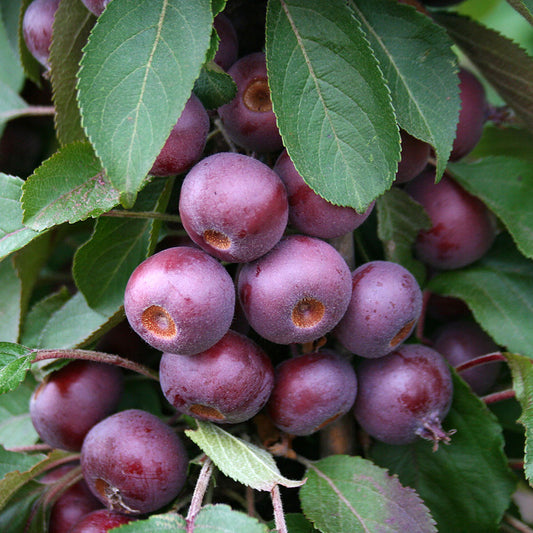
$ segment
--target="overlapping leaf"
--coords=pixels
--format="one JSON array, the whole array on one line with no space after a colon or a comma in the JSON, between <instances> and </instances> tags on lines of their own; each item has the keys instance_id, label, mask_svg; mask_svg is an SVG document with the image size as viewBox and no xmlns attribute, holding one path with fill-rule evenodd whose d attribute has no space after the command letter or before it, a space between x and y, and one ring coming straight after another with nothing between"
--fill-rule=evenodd
<instances>
[{"instance_id":1,"label":"overlapping leaf","mask_svg":"<svg viewBox=\"0 0 533 533\"><path fill-rule=\"evenodd\" d=\"M469 58L529 129L533 131L533 58L526 53L521 47L506 37L494 31L467 17L449 13L439 13L435 15L437 21L445 26L449 34Z\"/></svg>"},{"instance_id":2,"label":"overlapping leaf","mask_svg":"<svg viewBox=\"0 0 533 533\"><path fill-rule=\"evenodd\" d=\"M14 390L24 380L33 360L34 356L33 352L29 349L21 345L7 342L0 342L0 394Z\"/></svg>"},{"instance_id":3,"label":"overlapping leaf","mask_svg":"<svg viewBox=\"0 0 533 533\"><path fill-rule=\"evenodd\" d=\"M399 157L399 135L389 93L376 60L359 25L344 2L337 0L325 2L318 0L272 0L269 4L267 14L266 56L272 103L284 144L298 171L313 190L333 204L353 207L361 213L378 196L391 186Z\"/></svg>"},{"instance_id":4,"label":"overlapping leaf","mask_svg":"<svg viewBox=\"0 0 533 533\"><path fill-rule=\"evenodd\" d=\"M509 4L533 25L533 0L507 0Z\"/></svg>"},{"instance_id":5,"label":"overlapping leaf","mask_svg":"<svg viewBox=\"0 0 533 533\"><path fill-rule=\"evenodd\" d=\"M28 227L38 231L66 222L73 223L91 217L96 217L116 206L119 202L119 193L110 183L102 170L101 164L88 142L77 142L63 147L39 167L23 184L22 205L24 212L23 222Z\"/></svg>"},{"instance_id":6,"label":"overlapping leaf","mask_svg":"<svg viewBox=\"0 0 533 533\"><path fill-rule=\"evenodd\" d=\"M438 178L443 174L454 141L460 105L456 61L456 57L451 48L452 43L445 31L428 17L400 3L387 0L350 0L348 4L359 21L371 44L391 92L392 100L399 125L413 136L430 144L435 148Z\"/></svg>"},{"instance_id":7,"label":"overlapping leaf","mask_svg":"<svg viewBox=\"0 0 533 533\"><path fill-rule=\"evenodd\" d=\"M523 354L533 358L533 329L530 324L533 313L533 261L527 259L518 252L511 241L503 235L484 258L472 265L459 270L440 273L429 282L428 289L442 294L456 297L465 301L473 313L476 320L491 336L499 344L505 347L510 351Z\"/></svg>"},{"instance_id":8,"label":"overlapping leaf","mask_svg":"<svg viewBox=\"0 0 533 533\"><path fill-rule=\"evenodd\" d=\"M271 454L256 446L230 434L214 424L202 421L197 421L198 426L197 430L186 430L186 435L197 444L224 474L239 482L258 490L269 491L277 484L289 487L298 487L305 481L289 480L281 474Z\"/></svg>"},{"instance_id":9,"label":"overlapping leaf","mask_svg":"<svg viewBox=\"0 0 533 533\"><path fill-rule=\"evenodd\" d=\"M341 532L362 533L377 531L385 533L393 532L428 533L436 531L433 520L428 510L414 490L402 486L397 478L392 477L383 469L360 457L335 455L310 464L307 471L308 481L299 492L304 514L324 533L336 533Z\"/></svg>"},{"instance_id":10,"label":"overlapping leaf","mask_svg":"<svg viewBox=\"0 0 533 533\"><path fill-rule=\"evenodd\" d=\"M85 47L79 75L78 96L82 114L82 123L114 187L120 191L122 204L130 208L133 204L137 193L190 95L208 49L212 25L212 14L209 0L143 0L136 2L113 0L99 18Z\"/></svg>"}]
</instances>

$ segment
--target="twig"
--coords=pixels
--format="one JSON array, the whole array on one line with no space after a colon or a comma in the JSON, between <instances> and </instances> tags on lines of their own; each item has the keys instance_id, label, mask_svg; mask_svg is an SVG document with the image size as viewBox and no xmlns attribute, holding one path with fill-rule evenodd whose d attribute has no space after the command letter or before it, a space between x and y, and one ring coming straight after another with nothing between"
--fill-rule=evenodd
<instances>
[{"instance_id":1,"label":"twig","mask_svg":"<svg viewBox=\"0 0 533 533\"><path fill-rule=\"evenodd\" d=\"M214 120L215 125L222 135L229 148L231 152L236 152L238 151L235 145L231 139L229 137L219 117Z\"/></svg>"},{"instance_id":2,"label":"twig","mask_svg":"<svg viewBox=\"0 0 533 533\"><path fill-rule=\"evenodd\" d=\"M36 444L29 446L18 446L10 448L6 448L6 451L21 453L47 452L51 451L53 448L46 444Z\"/></svg>"},{"instance_id":3,"label":"twig","mask_svg":"<svg viewBox=\"0 0 533 533\"><path fill-rule=\"evenodd\" d=\"M271 490L271 497L273 506L276 531L279 533L288 533L288 531L285 519L279 486L277 483Z\"/></svg>"},{"instance_id":4,"label":"twig","mask_svg":"<svg viewBox=\"0 0 533 533\"><path fill-rule=\"evenodd\" d=\"M70 350L35 350L36 356L32 362L35 362L52 359L76 359L87 360L111 364L136 372L149 378L154 380L159 381L159 377L157 372L135 362L116 355L95 351L76 349Z\"/></svg>"},{"instance_id":5,"label":"twig","mask_svg":"<svg viewBox=\"0 0 533 533\"><path fill-rule=\"evenodd\" d=\"M206 491L209 485L214 466L210 458L206 457L201 469L194 491L186 519L187 525L186 533L193 533L194 529L194 521L201 508L203 499Z\"/></svg>"},{"instance_id":6,"label":"twig","mask_svg":"<svg viewBox=\"0 0 533 533\"><path fill-rule=\"evenodd\" d=\"M126 218L145 219L155 219L173 223L181 223L181 218L177 215L173 215L169 214L150 211L129 211L127 210L113 209L100 215L106 217Z\"/></svg>"},{"instance_id":7,"label":"twig","mask_svg":"<svg viewBox=\"0 0 533 533\"><path fill-rule=\"evenodd\" d=\"M470 368L480 365L492 362L499 361L505 361L505 357L499 352L495 352L483 355L482 355L465 362L455 367L456 372L461 372Z\"/></svg>"},{"instance_id":8,"label":"twig","mask_svg":"<svg viewBox=\"0 0 533 533\"><path fill-rule=\"evenodd\" d=\"M53 116L55 113L55 106L29 106L21 109L16 109L0 113L0 119L7 121L12 120L16 118L28 116Z\"/></svg>"},{"instance_id":9,"label":"twig","mask_svg":"<svg viewBox=\"0 0 533 533\"><path fill-rule=\"evenodd\" d=\"M532 529L521 521L511 515L507 513L504 516L504 521L511 526L517 531L521 533L533 533L533 529Z\"/></svg>"}]
</instances>

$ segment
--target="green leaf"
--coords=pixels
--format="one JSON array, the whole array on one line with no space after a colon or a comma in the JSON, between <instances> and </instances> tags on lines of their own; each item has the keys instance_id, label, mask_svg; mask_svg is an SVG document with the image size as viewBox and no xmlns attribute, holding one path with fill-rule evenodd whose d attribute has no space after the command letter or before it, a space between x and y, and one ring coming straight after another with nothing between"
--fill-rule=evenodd
<instances>
[{"instance_id":1,"label":"green leaf","mask_svg":"<svg viewBox=\"0 0 533 533\"><path fill-rule=\"evenodd\" d=\"M284 144L298 171L313 190L333 204L353 207L363 213L371 202L390 187L395 175L399 156L399 135L389 93L376 60L360 27L343 0L271 0L268 5L266 34L266 55L272 103Z\"/></svg>"},{"instance_id":2,"label":"green leaf","mask_svg":"<svg viewBox=\"0 0 533 533\"><path fill-rule=\"evenodd\" d=\"M531 24L533 25L533 0L507 0L507 2Z\"/></svg>"},{"instance_id":3,"label":"green leaf","mask_svg":"<svg viewBox=\"0 0 533 533\"><path fill-rule=\"evenodd\" d=\"M20 205L21 189L24 181L19 178L0 173L0 260L12 252L21 248L39 235L39 233L24 226L22 222L23 213Z\"/></svg>"},{"instance_id":4,"label":"green leaf","mask_svg":"<svg viewBox=\"0 0 533 533\"><path fill-rule=\"evenodd\" d=\"M437 177L442 176L454 141L460 106L456 60L456 56L451 49L452 43L445 31L428 17L405 5L387 0L350 0L348 4L364 30L380 65L390 90L399 125L413 136L430 144L435 148L437 163ZM437 87L439 95L434 94Z\"/></svg>"},{"instance_id":5,"label":"green leaf","mask_svg":"<svg viewBox=\"0 0 533 533\"><path fill-rule=\"evenodd\" d=\"M125 218L101 218L97 221L94 232L89 241L79 248L74 257L73 274L77 285L91 308L100 313L110 315L123 304L125 287L133 270L152 253L161 223L151 218L135 219ZM172 181L156 179L145 188L139 196L135 206L136 211L148 211L161 212L165 210L169 199Z\"/></svg>"},{"instance_id":6,"label":"green leaf","mask_svg":"<svg viewBox=\"0 0 533 533\"><path fill-rule=\"evenodd\" d=\"M119 204L119 193L111 185L102 170L101 165L89 143L76 142L62 148L40 166L26 181L22 188L23 192L21 200L24 213L23 221L26 226L38 231L66 222L73 223L91 217L97 217Z\"/></svg>"},{"instance_id":7,"label":"green leaf","mask_svg":"<svg viewBox=\"0 0 533 533\"><path fill-rule=\"evenodd\" d=\"M0 308L0 340L7 342L18 342L21 314L21 283L18 277L11 258L7 258L0 262L0 300L3 304Z\"/></svg>"},{"instance_id":8,"label":"green leaf","mask_svg":"<svg viewBox=\"0 0 533 533\"><path fill-rule=\"evenodd\" d=\"M402 487L398 480L371 462L360 457L333 455L314 463L309 462L307 473L308 481L300 491L300 498L304 514L324 533L337 533L341 531L353 533L364 533L372 531L393 532L427 533L435 531L434 522L420 498L411 488Z\"/></svg>"},{"instance_id":9,"label":"green leaf","mask_svg":"<svg viewBox=\"0 0 533 533\"><path fill-rule=\"evenodd\" d=\"M3 446L0 446L0 480L0 484L10 473L19 472L26 472L42 461L45 457L44 455L40 454L29 455L17 452L6 451ZM0 498L2 498L2 494L0 492Z\"/></svg>"},{"instance_id":10,"label":"green leaf","mask_svg":"<svg viewBox=\"0 0 533 533\"><path fill-rule=\"evenodd\" d=\"M0 449L0 462L4 475L0 482L0 510L2 510L11 497L15 495L18 490L29 481L34 479L45 471L52 465L59 460L72 455L70 452L55 450L49 453L47 458L40 454L38 455L27 456L19 453L15 454L22 457L24 461L18 464L15 459L5 455L13 453ZM4 465L4 458L11 463ZM12 469L6 472L5 467Z\"/></svg>"},{"instance_id":11,"label":"green leaf","mask_svg":"<svg viewBox=\"0 0 533 533\"><path fill-rule=\"evenodd\" d=\"M519 250L529 258L533 258L533 165L531 161L502 156L493 156L470 162L460 162L449 165L448 169L456 181L469 192L483 201L501 220L513 238Z\"/></svg>"},{"instance_id":12,"label":"green leaf","mask_svg":"<svg viewBox=\"0 0 533 533\"><path fill-rule=\"evenodd\" d=\"M444 26L452 38L492 86L516 113L529 130L533 130L533 59L520 46L494 30L487 28L467 17L449 13L434 13L436 20Z\"/></svg>"},{"instance_id":13,"label":"green leaf","mask_svg":"<svg viewBox=\"0 0 533 533\"><path fill-rule=\"evenodd\" d=\"M146 533L151 531L161 533L186 533L186 522L183 517L176 513L166 513L168 514L151 515L148 519L142 520L138 520L122 526L114 531L122 533Z\"/></svg>"},{"instance_id":14,"label":"green leaf","mask_svg":"<svg viewBox=\"0 0 533 533\"><path fill-rule=\"evenodd\" d=\"M504 156L526 160L533 162L533 151L530 149L533 144L533 134L526 130L514 127L501 128L501 127L487 125L484 129L483 135L479 142L474 149L469 155L468 160L474 160L491 156Z\"/></svg>"},{"instance_id":15,"label":"green leaf","mask_svg":"<svg viewBox=\"0 0 533 533\"><path fill-rule=\"evenodd\" d=\"M227 505L218 504L216 505L207 505L202 508L194 520L194 533L209 533L215 531L222 533L268 533L269 531L266 525L259 522L258 520L243 513L233 510Z\"/></svg>"},{"instance_id":16,"label":"green leaf","mask_svg":"<svg viewBox=\"0 0 533 533\"><path fill-rule=\"evenodd\" d=\"M412 247L420 230L431 228L431 221L423 208L401 189L394 187L388 191L376 201L376 207L378 219L378 235L383 244L386 259L400 264L409 270L421 286L424 281L426 272L425 266L413 257Z\"/></svg>"},{"instance_id":17,"label":"green leaf","mask_svg":"<svg viewBox=\"0 0 533 533\"><path fill-rule=\"evenodd\" d=\"M78 292L48 317L47 324L43 326L39 340L39 349L58 349L81 348L89 345L122 320L124 316L122 306L114 311L104 315L95 311L89 307L82 293Z\"/></svg>"},{"instance_id":18,"label":"green leaf","mask_svg":"<svg viewBox=\"0 0 533 533\"><path fill-rule=\"evenodd\" d=\"M533 404L531 400L533 397L533 365L531 359L515 354L506 353L505 355L512 374L514 391L522 409L522 413L518 421L525 427L526 437L524 456L524 469L526 477L533 487Z\"/></svg>"},{"instance_id":19,"label":"green leaf","mask_svg":"<svg viewBox=\"0 0 533 533\"><path fill-rule=\"evenodd\" d=\"M516 479L509 469L507 459L503 451L504 442L501 429L494 416L461 379L454 375L454 397L450 411L444 421L445 429L456 428L456 433L452 436L450 445L441 445L435 453L428 443L421 440L406 446L394 446L376 442L370 453L375 461L399 476L401 482L414 488L429 508L437 523L438 531L442 533L496 533L504 513L508 507L516 485Z\"/></svg>"},{"instance_id":20,"label":"green leaf","mask_svg":"<svg viewBox=\"0 0 533 533\"><path fill-rule=\"evenodd\" d=\"M499 345L507 347L508 351L519 353L533 358L533 328L531 328L530 319L533 314L533 262L519 254L511 241L502 235L484 258L472 265L460 270L443 272L432 278L427 287L430 290L444 295L457 297L465 301L477 321Z\"/></svg>"},{"instance_id":21,"label":"green leaf","mask_svg":"<svg viewBox=\"0 0 533 533\"><path fill-rule=\"evenodd\" d=\"M23 382L34 358L34 353L29 349L22 345L6 342L0 342L0 395L15 389L19 384Z\"/></svg>"},{"instance_id":22,"label":"green leaf","mask_svg":"<svg viewBox=\"0 0 533 533\"><path fill-rule=\"evenodd\" d=\"M41 337L45 327L53 314L61 309L71 297L69 292L64 286L58 291L47 296L33 305L27 314L23 323L20 338L21 343L26 346L32 348L41 348Z\"/></svg>"},{"instance_id":23,"label":"green leaf","mask_svg":"<svg viewBox=\"0 0 533 533\"><path fill-rule=\"evenodd\" d=\"M28 107L25 101L12 89L2 81L0 81L0 135L2 134L6 122L17 116L18 112Z\"/></svg>"},{"instance_id":24,"label":"green leaf","mask_svg":"<svg viewBox=\"0 0 533 533\"><path fill-rule=\"evenodd\" d=\"M217 65L212 61L202 68L199 78L195 81L194 92L201 101L205 108L209 110L217 108L232 100L235 96L237 91L236 85L232 78Z\"/></svg>"},{"instance_id":25,"label":"green leaf","mask_svg":"<svg viewBox=\"0 0 533 533\"><path fill-rule=\"evenodd\" d=\"M76 141L86 140L86 136L81 124L81 118L76 98L76 92L77 74L82 56L82 48L86 43L91 29L96 19L88 9L78 0L62 0L59 5L54 18L54 38L50 47L51 81L55 111L55 129L58 140L63 145Z\"/></svg>"},{"instance_id":26,"label":"green leaf","mask_svg":"<svg viewBox=\"0 0 533 533\"><path fill-rule=\"evenodd\" d=\"M33 445L39 440L39 436L35 430L29 414L29 406L30 398L37 385L33 378L30 375L17 389L7 393L0 395L0 444L7 448Z\"/></svg>"},{"instance_id":27,"label":"green leaf","mask_svg":"<svg viewBox=\"0 0 533 533\"><path fill-rule=\"evenodd\" d=\"M28 525L31 521L34 514L35 506L37 505L45 491L46 487L41 483L34 481L30 481L22 486L11 498L0 514L0 531L19 533L42 533L43 528L36 531L32 529L32 523L28 530Z\"/></svg>"},{"instance_id":28,"label":"green leaf","mask_svg":"<svg viewBox=\"0 0 533 533\"><path fill-rule=\"evenodd\" d=\"M0 81L9 87L13 92L18 93L22 86L24 79L23 71L17 56L10 42L9 29L6 24L3 14L4 10L4 6L0 5Z\"/></svg>"},{"instance_id":29,"label":"green leaf","mask_svg":"<svg viewBox=\"0 0 533 533\"><path fill-rule=\"evenodd\" d=\"M0 0L0 8L2 19L4 23L8 39L12 49L18 61L18 26L21 9L22 0Z\"/></svg>"},{"instance_id":30,"label":"green leaf","mask_svg":"<svg viewBox=\"0 0 533 533\"><path fill-rule=\"evenodd\" d=\"M95 25L84 52L79 73L78 97L82 113L82 123L113 185L121 194L121 203L126 207L132 207L137 193L183 109L202 66L209 43L212 26L212 14L209 0L141 0L133 3L119 0L110 3Z\"/></svg>"},{"instance_id":31,"label":"green leaf","mask_svg":"<svg viewBox=\"0 0 533 533\"><path fill-rule=\"evenodd\" d=\"M198 429L194 430L185 430L186 435L196 443L225 475L256 490L269 491L277 484L289 487L297 487L302 485L305 481L290 480L282 476L271 454L265 450L234 436L212 423L197 420Z\"/></svg>"}]
</instances>

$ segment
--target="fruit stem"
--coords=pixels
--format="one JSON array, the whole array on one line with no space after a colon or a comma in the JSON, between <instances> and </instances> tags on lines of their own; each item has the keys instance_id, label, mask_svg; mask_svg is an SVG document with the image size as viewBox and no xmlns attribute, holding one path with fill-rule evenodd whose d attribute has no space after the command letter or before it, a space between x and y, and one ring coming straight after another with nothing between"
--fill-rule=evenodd
<instances>
[{"instance_id":1,"label":"fruit stem","mask_svg":"<svg viewBox=\"0 0 533 533\"><path fill-rule=\"evenodd\" d=\"M22 109L16 109L3 112L0 116L4 121L8 121L17 118L27 116L53 116L55 113L55 106L28 106Z\"/></svg>"},{"instance_id":2,"label":"fruit stem","mask_svg":"<svg viewBox=\"0 0 533 533\"><path fill-rule=\"evenodd\" d=\"M205 458L198 478L196 484L186 519L187 526L186 533L193 533L194 529L194 521L201 508L203 499L209 484L214 467L213 463L209 457L205 456Z\"/></svg>"},{"instance_id":3,"label":"fruit stem","mask_svg":"<svg viewBox=\"0 0 533 533\"><path fill-rule=\"evenodd\" d=\"M102 352L78 349L66 350L48 350L43 349L34 351L36 355L32 362L35 362L52 359L76 359L87 360L115 365L138 373L154 380L159 381L159 377L157 372L133 361L121 357L117 355Z\"/></svg>"},{"instance_id":4,"label":"fruit stem","mask_svg":"<svg viewBox=\"0 0 533 533\"><path fill-rule=\"evenodd\" d=\"M507 389L505 390L486 395L481 397L481 398L487 405L493 403L504 400L514 398L515 396L515 391L512 389Z\"/></svg>"},{"instance_id":5,"label":"fruit stem","mask_svg":"<svg viewBox=\"0 0 533 533\"><path fill-rule=\"evenodd\" d=\"M169 214L150 211L139 211L117 210L113 209L103 214L101 216L123 218L148 219L155 219L173 223L181 223L181 218L177 215L173 215Z\"/></svg>"},{"instance_id":6,"label":"fruit stem","mask_svg":"<svg viewBox=\"0 0 533 533\"><path fill-rule=\"evenodd\" d=\"M229 137L224 127L220 118L216 118L214 121L215 126L222 135L231 152L236 152L238 151L235 145Z\"/></svg>"},{"instance_id":7,"label":"fruit stem","mask_svg":"<svg viewBox=\"0 0 533 533\"><path fill-rule=\"evenodd\" d=\"M276 531L279 533L288 533L288 531L285 519L279 486L277 483L271 490L271 497L273 506Z\"/></svg>"},{"instance_id":8,"label":"fruit stem","mask_svg":"<svg viewBox=\"0 0 533 533\"><path fill-rule=\"evenodd\" d=\"M461 372L468 369L473 367L491 362L498 361L505 361L505 357L499 352L493 352L488 354L482 355L465 362L455 367L456 372Z\"/></svg>"},{"instance_id":9,"label":"fruit stem","mask_svg":"<svg viewBox=\"0 0 533 533\"><path fill-rule=\"evenodd\" d=\"M5 447L6 451L21 453L47 452L51 451L53 448L46 444L36 444L29 446L19 446L10 448L6 448Z\"/></svg>"},{"instance_id":10,"label":"fruit stem","mask_svg":"<svg viewBox=\"0 0 533 533\"><path fill-rule=\"evenodd\" d=\"M517 531L521 533L533 533L533 530L521 521L511 515L507 513L504 516L504 521Z\"/></svg>"}]
</instances>

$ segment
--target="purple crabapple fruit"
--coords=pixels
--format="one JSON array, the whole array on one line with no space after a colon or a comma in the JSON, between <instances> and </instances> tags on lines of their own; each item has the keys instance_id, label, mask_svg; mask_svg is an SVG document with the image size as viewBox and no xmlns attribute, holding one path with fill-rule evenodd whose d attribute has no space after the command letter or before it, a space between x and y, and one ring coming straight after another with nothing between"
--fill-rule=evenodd
<instances>
[{"instance_id":1,"label":"purple crabapple fruit","mask_svg":"<svg viewBox=\"0 0 533 533\"><path fill-rule=\"evenodd\" d=\"M249 338L230 330L217 344L205 351L191 356L178 355L165 353L161 358L159 371L161 387L166 398L178 411L200 419L220 423L239 423L250 419L258 413L268 400L274 384L274 372L271 361L263 350Z\"/></svg>"},{"instance_id":2,"label":"purple crabapple fruit","mask_svg":"<svg viewBox=\"0 0 533 533\"><path fill-rule=\"evenodd\" d=\"M405 130L400 130L401 142L401 157L398 164L398 168L395 179L395 183L404 183L411 180L424 170L429 159L431 149L430 145L410 135Z\"/></svg>"},{"instance_id":3,"label":"purple crabapple fruit","mask_svg":"<svg viewBox=\"0 0 533 533\"><path fill-rule=\"evenodd\" d=\"M460 268L470 264L482 257L492 245L496 235L494 220L492 214L482 201L468 193L456 182L445 174L439 183L435 184L435 170L431 169L423 172L406 185L406 192L416 201L422 205L431 219L432 228L420 231L415 242L415 251L420 260L433 268L443 270Z\"/></svg>"},{"instance_id":4,"label":"purple crabapple fruit","mask_svg":"<svg viewBox=\"0 0 533 533\"><path fill-rule=\"evenodd\" d=\"M349 307L335 330L336 337L345 348L353 353L366 358L375 358L382 357L396 348L411 334L422 310L422 292L416 280L410 272L399 264L388 261L372 261L359 266L352 274L352 293Z\"/></svg>"},{"instance_id":5,"label":"purple crabapple fruit","mask_svg":"<svg viewBox=\"0 0 533 533\"><path fill-rule=\"evenodd\" d=\"M354 208L338 206L327 201L312 190L305 182L296 169L286 150L283 150L276 162L273 169L280 177L287 188L289 207L289 221L295 229L307 235L327 239L338 237L354 230L364 222L372 210L375 202L372 202L364 213L358 213Z\"/></svg>"},{"instance_id":6,"label":"purple crabapple fruit","mask_svg":"<svg viewBox=\"0 0 533 533\"><path fill-rule=\"evenodd\" d=\"M101 502L95 498L89 489L85 481L82 479L65 490L57 499L50 509L50 516L48 526L48 533L68 533L71 529L73 525L80 521L83 517L91 512L102 508ZM48 484L53 484L72 470L74 466L73 464L66 464L47 472L39 481Z\"/></svg>"},{"instance_id":7,"label":"purple crabapple fruit","mask_svg":"<svg viewBox=\"0 0 533 533\"><path fill-rule=\"evenodd\" d=\"M220 40L218 48L213 61L224 70L228 70L237 59L238 55L238 39L236 31L230 19L222 13L219 13L214 20L214 27Z\"/></svg>"},{"instance_id":8,"label":"purple crabapple fruit","mask_svg":"<svg viewBox=\"0 0 533 533\"><path fill-rule=\"evenodd\" d=\"M30 53L44 66L48 68L49 50L52 38L52 28L56 11L59 6L60 0L33 0L29 5L24 13L22 25L23 38Z\"/></svg>"},{"instance_id":9,"label":"purple crabapple fruit","mask_svg":"<svg viewBox=\"0 0 533 533\"><path fill-rule=\"evenodd\" d=\"M251 327L261 336L277 344L305 343L318 339L333 329L343 316L349 304L351 292L351 279L349 267L339 253L330 245L322 240L308 236L292 235L283 238L269 253L253 262L243 264L238 275L238 293L242 307Z\"/></svg>"},{"instance_id":10,"label":"purple crabapple fruit","mask_svg":"<svg viewBox=\"0 0 533 533\"><path fill-rule=\"evenodd\" d=\"M479 141L482 134L487 115L487 102L484 87L474 74L462 67L458 72L461 104L460 112L456 131L456 135L450 157L451 161L459 160L472 151Z\"/></svg>"},{"instance_id":11,"label":"purple crabapple fruit","mask_svg":"<svg viewBox=\"0 0 533 533\"><path fill-rule=\"evenodd\" d=\"M220 263L202 250L186 246L178 246L163 250L151 256L140 264L131 275L126 286L124 305L126 316L132 328L151 346L162 351L187 355L198 353L207 349L220 340L228 330L233 319L235 304L235 289L232 278Z\"/></svg>"},{"instance_id":12,"label":"purple crabapple fruit","mask_svg":"<svg viewBox=\"0 0 533 533\"><path fill-rule=\"evenodd\" d=\"M239 59L228 69L228 73L233 79L237 86L237 93L233 100L219 108L218 112L227 133L234 142L246 149L259 152L269 152L278 150L282 148L282 140L277 125L271 102L267 74L265 54L261 52L255 52Z\"/></svg>"},{"instance_id":13,"label":"purple crabapple fruit","mask_svg":"<svg viewBox=\"0 0 533 533\"><path fill-rule=\"evenodd\" d=\"M434 341L433 348L443 355L452 366L456 367L476 357L498 351L498 347L489 336L481 328L476 322L460 320L446 323L438 329L433 336ZM458 373L469 385L476 394L482 395L489 391L496 381L501 367L501 363L490 363L479 365Z\"/></svg>"},{"instance_id":14,"label":"purple crabapple fruit","mask_svg":"<svg viewBox=\"0 0 533 533\"><path fill-rule=\"evenodd\" d=\"M274 388L267 406L267 413L276 426L289 434L301 436L311 434L321 429L349 411L353 405L357 392L357 380L355 372L348 360L329 350L323 350L315 353L307 353L284 361L276 367Z\"/></svg>"},{"instance_id":15,"label":"purple crabapple fruit","mask_svg":"<svg viewBox=\"0 0 533 533\"><path fill-rule=\"evenodd\" d=\"M82 0L82 2L93 14L97 16L101 15L107 5L112 0Z\"/></svg>"},{"instance_id":16,"label":"purple crabapple fruit","mask_svg":"<svg viewBox=\"0 0 533 533\"><path fill-rule=\"evenodd\" d=\"M123 385L122 371L116 366L97 362L77 360L49 375L34 391L30 400L30 416L36 431L44 442L54 448L73 451L80 451L85 436L92 427L115 410L121 397Z\"/></svg>"},{"instance_id":17,"label":"purple crabapple fruit","mask_svg":"<svg viewBox=\"0 0 533 533\"><path fill-rule=\"evenodd\" d=\"M357 368L358 391L354 406L354 413L358 422L365 431L377 440L390 444L399 445L412 443L420 437L432 441L435 449L440 441L449 442L452 432L445 432L440 424L450 409L453 393L453 384L450 370L443 356L433 349L422 345L408 344L381 358L364 360Z\"/></svg>"},{"instance_id":18,"label":"purple crabapple fruit","mask_svg":"<svg viewBox=\"0 0 533 533\"><path fill-rule=\"evenodd\" d=\"M127 524L137 519L108 509L102 509L90 513L77 522L72 529L64 533L105 533L124 524Z\"/></svg>"},{"instance_id":19,"label":"purple crabapple fruit","mask_svg":"<svg viewBox=\"0 0 533 533\"><path fill-rule=\"evenodd\" d=\"M136 409L130 409L112 415L94 426L86 436L81 452L81 464L84 477L91 491L107 508L126 514L141 514L153 512L175 499L185 484L188 462L186 451L180 439L172 428L150 413Z\"/></svg>"},{"instance_id":20,"label":"purple crabapple fruit","mask_svg":"<svg viewBox=\"0 0 533 533\"><path fill-rule=\"evenodd\" d=\"M203 159L192 168L183 181L179 203L179 212L184 227L191 239L207 252L219 259L230 262L249 262L265 254L281 239L287 224L289 210L286 189L278 175L264 163L246 155L228 152L221 152Z\"/></svg>"},{"instance_id":21,"label":"purple crabapple fruit","mask_svg":"<svg viewBox=\"0 0 533 533\"><path fill-rule=\"evenodd\" d=\"M199 160L204 150L210 125L209 117L202 103L193 93L186 104L177 122L171 131L161 151L157 157L149 173L156 176L163 177L183 173Z\"/></svg>"}]
</instances>

